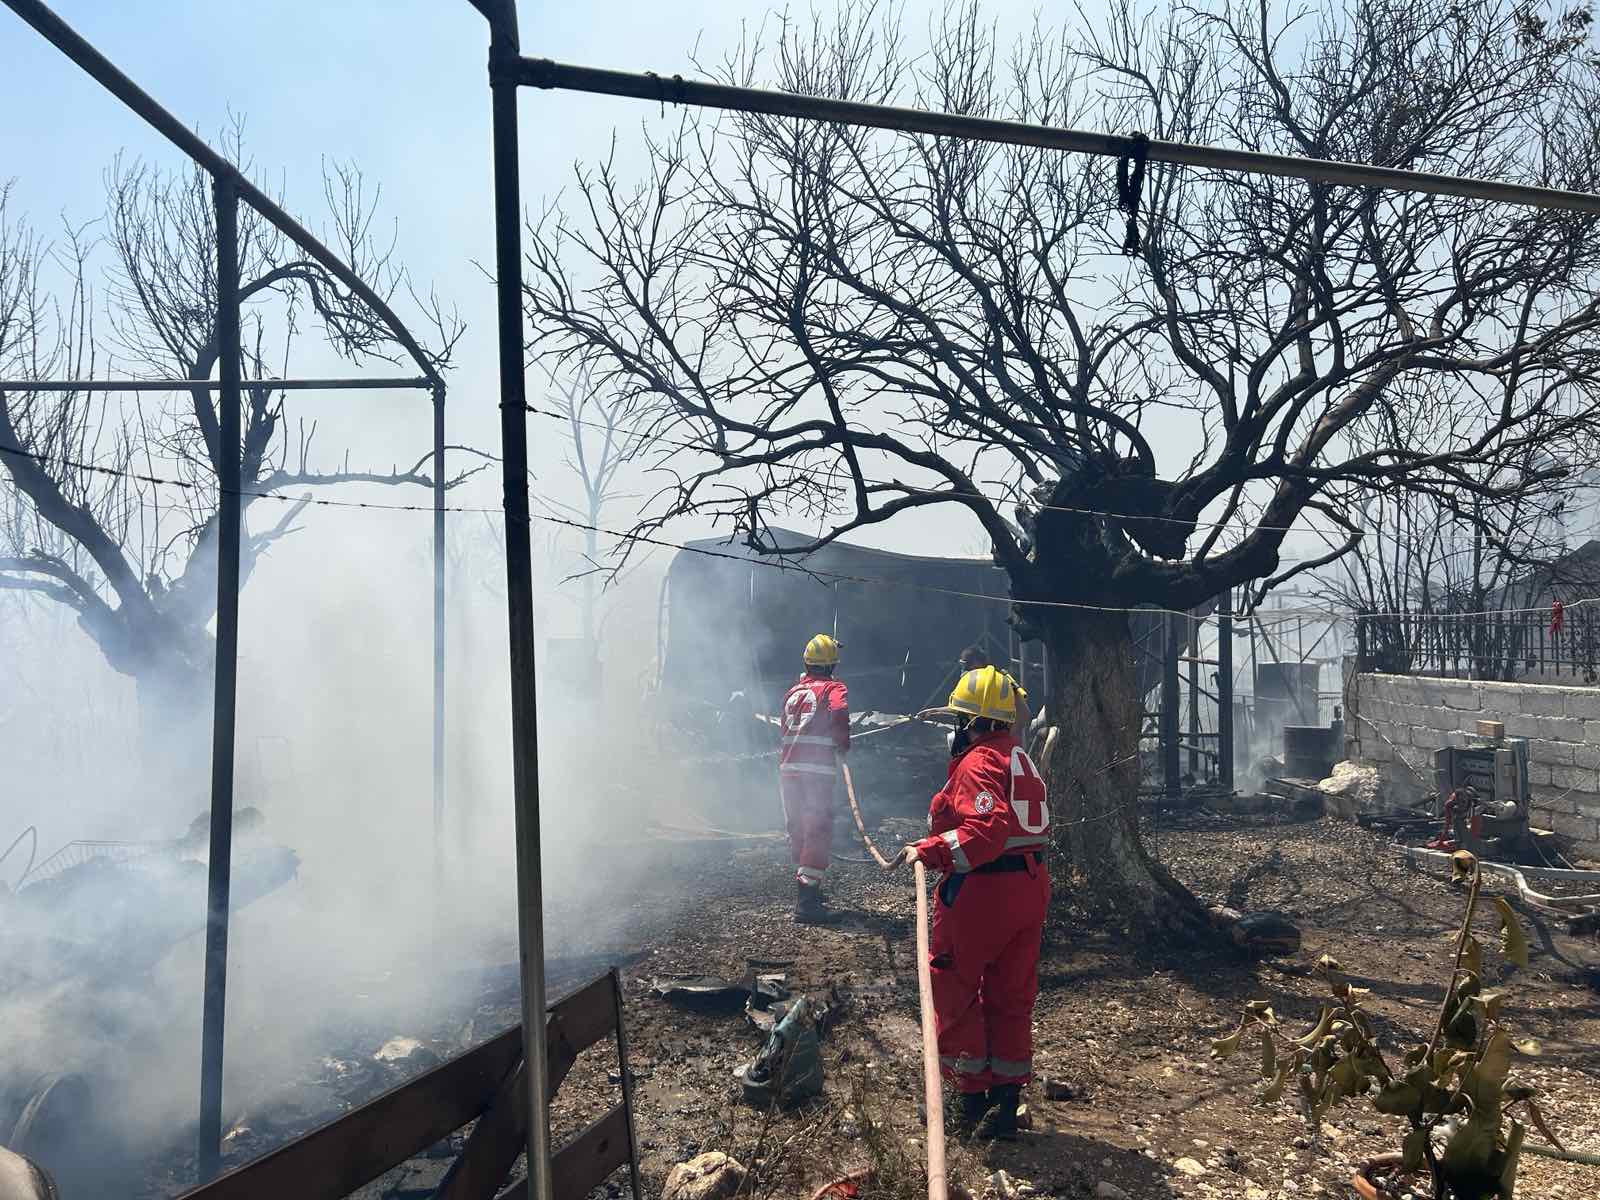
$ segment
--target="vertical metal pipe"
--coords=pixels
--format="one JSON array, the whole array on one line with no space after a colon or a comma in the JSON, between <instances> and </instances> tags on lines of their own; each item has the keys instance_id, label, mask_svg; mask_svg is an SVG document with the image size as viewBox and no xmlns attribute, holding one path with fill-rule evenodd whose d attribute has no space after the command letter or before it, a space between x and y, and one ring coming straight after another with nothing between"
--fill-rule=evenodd
<instances>
[{"instance_id":1,"label":"vertical metal pipe","mask_svg":"<svg viewBox=\"0 0 1600 1200\"><path fill-rule=\"evenodd\" d=\"M234 773L241 517L240 338L238 239L238 193L234 180L224 177L213 180L217 252L217 305L215 329L219 352L219 376L217 624L206 940L205 949L198 1155L198 1173L202 1182L216 1175L220 1162L221 1122Z\"/></svg>"},{"instance_id":2,"label":"vertical metal pipe","mask_svg":"<svg viewBox=\"0 0 1600 1200\"><path fill-rule=\"evenodd\" d=\"M434 868L436 889L443 883L443 834L445 791L445 508L445 389L437 385L432 391L434 452L433 583L433 726L432 735Z\"/></svg>"},{"instance_id":3,"label":"vertical metal pipe","mask_svg":"<svg viewBox=\"0 0 1600 1200\"><path fill-rule=\"evenodd\" d=\"M1187 622L1187 721L1189 740L1188 771L1198 781L1201 773L1201 761L1199 752L1200 734L1200 667L1199 660L1200 640L1199 636L1200 620L1191 616Z\"/></svg>"},{"instance_id":4,"label":"vertical metal pipe","mask_svg":"<svg viewBox=\"0 0 1600 1200\"><path fill-rule=\"evenodd\" d=\"M1233 716L1234 675L1233 670L1233 596L1231 588L1224 593L1219 607L1218 630L1218 702L1219 782L1225 791L1232 791L1234 784L1235 754Z\"/></svg>"},{"instance_id":5,"label":"vertical metal pipe","mask_svg":"<svg viewBox=\"0 0 1600 1200\"><path fill-rule=\"evenodd\" d=\"M521 255L521 229L516 62L516 49L503 28L495 28L490 45L502 450L511 686L522 1009L527 1089L529 1200L551 1200L546 1021L533 602L527 460Z\"/></svg>"},{"instance_id":6,"label":"vertical metal pipe","mask_svg":"<svg viewBox=\"0 0 1600 1200\"><path fill-rule=\"evenodd\" d=\"M626 1032L623 993L619 970L614 966L610 973L612 982L619 1064L619 1077L628 1129L630 1183L633 1200L646 1200L639 1173L639 1146L635 1114L635 1099Z\"/></svg>"},{"instance_id":7,"label":"vertical metal pipe","mask_svg":"<svg viewBox=\"0 0 1600 1200\"><path fill-rule=\"evenodd\" d=\"M1181 782L1179 722L1179 666L1180 638L1177 624L1184 619L1181 615L1168 613L1164 624L1162 689L1160 719L1160 736L1164 767L1164 789L1166 800L1175 801L1181 797Z\"/></svg>"}]
</instances>

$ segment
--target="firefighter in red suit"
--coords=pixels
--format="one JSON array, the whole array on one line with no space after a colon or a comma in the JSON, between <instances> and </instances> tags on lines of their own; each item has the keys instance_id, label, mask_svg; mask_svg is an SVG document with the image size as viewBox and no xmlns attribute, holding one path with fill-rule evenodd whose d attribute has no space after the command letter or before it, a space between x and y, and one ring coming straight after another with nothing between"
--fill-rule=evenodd
<instances>
[{"instance_id":1,"label":"firefighter in red suit","mask_svg":"<svg viewBox=\"0 0 1600 1200\"><path fill-rule=\"evenodd\" d=\"M1016 716L1015 685L1006 674L988 666L963 674L942 713L956 715L962 723L953 744L946 786L931 800L929 837L905 847L890 864L892 868L918 860L942 873L933 910L930 944L932 987L942 1070L960 1094L962 1127L986 1137L1015 1138L1021 1091L1031 1077L1031 1028L1041 937L1051 886L1044 856L1050 833L1045 784L1011 729Z\"/></svg>"},{"instance_id":2,"label":"firefighter in red suit","mask_svg":"<svg viewBox=\"0 0 1600 1200\"><path fill-rule=\"evenodd\" d=\"M803 654L804 674L786 693L781 704L779 781L792 858L796 866L796 920L805 924L826 921L829 915L821 900L821 886L831 858L833 812L839 761L850 748L847 687L833 676L839 661L839 642L820 633L809 640Z\"/></svg>"}]
</instances>

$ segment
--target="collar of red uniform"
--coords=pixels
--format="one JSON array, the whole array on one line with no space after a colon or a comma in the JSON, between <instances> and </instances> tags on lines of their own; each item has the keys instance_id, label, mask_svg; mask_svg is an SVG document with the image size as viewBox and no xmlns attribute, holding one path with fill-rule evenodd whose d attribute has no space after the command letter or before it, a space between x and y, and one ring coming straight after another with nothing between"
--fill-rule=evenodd
<instances>
[{"instance_id":1,"label":"collar of red uniform","mask_svg":"<svg viewBox=\"0 0 1600 1200\"><path fill-rule=\"evenodd\" d=\"M1013 736L1009 729L992 731L982 735L969 742L962 751L951 759L952 766L958 762L973 750L979 747L993 745L1002 740L1011 740Z\"/></svg>"}]
</instances>

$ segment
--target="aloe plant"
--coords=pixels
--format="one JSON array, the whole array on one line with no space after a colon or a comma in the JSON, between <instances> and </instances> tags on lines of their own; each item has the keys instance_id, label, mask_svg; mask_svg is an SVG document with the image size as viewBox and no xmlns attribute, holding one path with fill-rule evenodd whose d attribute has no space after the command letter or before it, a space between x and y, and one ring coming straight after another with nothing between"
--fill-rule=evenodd
<instances>
[{"instance_id":1,"label":"aloe plant","mask_svg":"<svg viewBox=\"0 0 1600 1200\"><path fill-rule=\"evenodd\" d=\"M1434 1200L1513 1200L1521 1150L1530 1125L1559 1149L1560 1143L1546 1122L1531 1087L1514 1083L1510 1077L1513 1053L1538 1054L1537 1043L1515 1040L1502 1017L1505 992L1483 988L1485 949L1471 931L1482 888L1478 862L1470 853L1455 854L1452 885L1467 887L1465 909L1456 938L1447 992L1430 1038L1403 1051L1395 1063L1380 1045L1375 1024L1363 1005L1371 990L1350 985L1336 959L1324 954L1315 967L1332 994L1312 1029L1299 1035L1286 1028L1266 1002L1247 1003L1238 1029L1211 1044L1214 1057L1228 1058L1250 1044L1260 1044L1261 1103L1295 1099L1315 1130L1333 1105L1364 1096L1380 1114L1407 1122L1400 1149L1402 1171L1430 1175ZM1502 927L1499 952L1505 962L1526 968L1529 944L1510 906L1502 897L1493 900Z\"/></svg>"}]
</instances>

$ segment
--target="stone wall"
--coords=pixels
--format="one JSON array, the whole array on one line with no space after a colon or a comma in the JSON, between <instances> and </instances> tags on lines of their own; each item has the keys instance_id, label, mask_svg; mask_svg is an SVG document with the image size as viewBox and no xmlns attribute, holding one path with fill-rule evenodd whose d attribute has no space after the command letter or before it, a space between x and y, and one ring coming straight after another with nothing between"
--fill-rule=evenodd
<instances>
[{"instance_id":1,"label":"stone wall","mask_svg":"<svg viewBox=\"0 0 1600 1200\"><path fill-rule=\"evenodd\" d=\"M1479 720L1502 721L1507 736L1528 739L1535 825L1569 838L1584 857L1600 858L1600 688L1490 682L1352 672L1347 669L1345 683L1346 756L1376 765L1390 797L1402 803L1412 803L1432 792L1432 752L1447 745L1463 745Z\"/></svg>"}]
</instances>

